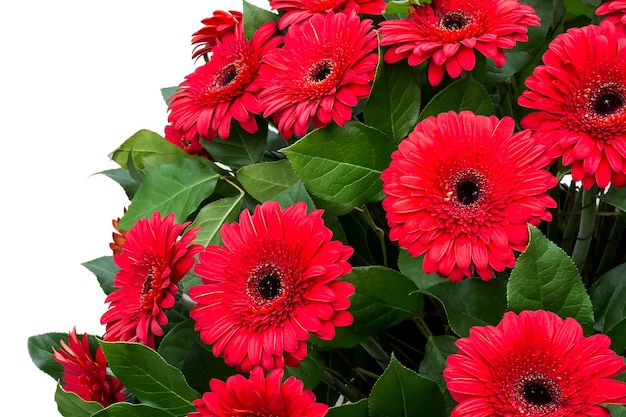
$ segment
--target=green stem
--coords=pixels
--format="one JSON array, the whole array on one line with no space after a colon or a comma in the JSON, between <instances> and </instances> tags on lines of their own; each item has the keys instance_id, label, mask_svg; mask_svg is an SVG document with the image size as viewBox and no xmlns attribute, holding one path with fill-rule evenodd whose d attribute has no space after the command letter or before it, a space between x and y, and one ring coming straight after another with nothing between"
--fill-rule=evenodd
<instances>
[{"instance_id":1,"label":"green stem","mask_svg":"<svg viewBox=\"0 0 626 417\"><path fill-rule=\"evenodd\" d=\"M594 186L588 190L584 189L582 191L582 203L579 228L571 258L576 265L579 271L582 271L584 263L587 258L595 225L596 203L597 192L598 190L597 185Z\"/></svg>"},{"instance_id":2,"label":"green stem","mask_svg":"<svg viewBox=\"0 0 626 417\"><path fill-rule=\"evenodd\" d=\"M381 376L377 374L366 369L359 367L358 367L354 369L357 374L361 375L366 376L375 380L376 380Z\"/></svg>"},{"instance_id":3,"label":"green stem","mask_svg":"<svg viewBox=\"0 0 626 417\"><path fill-rule=\"evenodd\" d=\"M370 338L361 342L360 344L370 355L380 365L383 370L386 369L390 361L390 358L386 351L372 338Z\"/></svg>"},{"instance_id":4,"label":"green stem","mask_svg":"<svg viewBox=\"0 0 626 417\"><path fill-rule=\"evenodd\" d=\"M362 212L368 225L372 228L378 237L380 242L381 249L383 260L383 266L387 266L388 262L387 261L387 253L385 237L385 233L383 229L377 226L367 206L363 207Z\"/></svg>"},{"instance_id":5,"label":"green stem","mask_svg":"<svg viewBox=\"0 0 626 417\"><path fill-rule=\"evenodd\" d=\"M197 303L190 298L188 294L184 293L183 292L179 300L179 304L186 308L190 309L196 305Z\"/></svg>"},{"instance_id":6,"label":"green stem","mask_svg":"<svg viewBox=\"0 0 626 417\"><path fill-rule=\"evenodd\" d=\"M350 385L344 382L334 373L335 371L330 368L326 368L323 372L322 377L322 381L330 388L335 390L345 397L345 398L351 402L356 402L360 400L361 396L356 392L353 389Z\"/></svg>"},{"instance_id":7,"label":"green stem","mask_svg":"<svg viewBox=\"0 0 626 417\"><path fill-rule=\"evenodd\" d=\"M432 331L431 331L421 315L414 317L411 319L418 329L426 339L430 339L433 335Z\"/></svg>"}]
</instances>

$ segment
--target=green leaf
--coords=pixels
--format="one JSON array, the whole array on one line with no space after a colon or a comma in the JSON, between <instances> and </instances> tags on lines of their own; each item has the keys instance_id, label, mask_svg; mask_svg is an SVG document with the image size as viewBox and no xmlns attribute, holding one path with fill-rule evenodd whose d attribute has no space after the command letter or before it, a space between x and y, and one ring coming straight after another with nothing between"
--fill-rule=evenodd
<instances>
[{"instance_id":1,"label":"green leaf","mask_svg":"<svg viewBox=\"0 0 626 417\"><path fill-rule=\"evenodd\" d=\"M534 226L530 226L530 241L527 248L518 258L515 266L511 272L507 288L507 296L509 309L516 312L524 310L545 310L553 312L563 318L572 317L579 322L587 334L591 333L594 321L592 304L581 278L575 265L567 254L559 247L548 239Z\"/></svg>"},{"instance_id":2,"label":"green leaf","mask_svg":"<svg viewBox=\"0 0 626 417\"><path fill-rule=\"evenodd\" d=\"M622 405L614 405L608 404L607 407L609 409L611 417L626 417L626 406Z\"/></svg>"},{"instance_id":3,"label":"green leaf","mask_svg":"<svg viewBox=\"0 0 626 417\"><path fill-rule=\"evenodd\" d=\"M157 351L167 363L181 370L189 350L193 344L197 342L198 333L194 329L195 320L188 319L179 323L166 333L159 344Z\"/></svg>"},{"instance_id":4,"label":"green leaf","mask_svg":"<svg viewBox=\"0 0 626 417\"><path fill-rule=\"evenodd\" d=\"M170 97L178 90L179 86L171 86L173 87L169 87L161 88L160 90L163 98L167 105Z\"/></svg>"},{"instance_id":5,"label":"green leaf","mask_svg":"<svg viewBox=\"0 0 626 417\"><path fill-rule=\"evenodd\" d=\"M330 407L325 417L369 417L368 408L368 398L364 398L356 403L349 403L334 407Z\"/></svg>"},{"instance_id":6,"label":"green leaf","mask_svg":"<svg viewBox=\"0 0 626 417\"><path fill-rule=\"evenodd\" d=\"M365 123L378 129L397 142L404 138L415 126L418 119L420 108L421 91L418 82L418 77L414 68L403 62L391 65L379 65L373 87L364 110Z\"/></svg>"},{"instance_id":7,"label":"green leaf","mask_svg":"<svg viewBox=\"0 0 626 417\"><path fill-rule=\"evenodd\" d=\"M309 346L307 352L306 358L300 362L299 366L295 367L285 367L285 377L292 376L304 383L304 389L314 389L318 384L322 378L324 370L324 360L318 353Z\"/></svg>"},{"instance_id":8,"label":"green leaf","mask_svg":"<svg viewBox=\"0 0 626 417\"><path fill-rule=\"evenodd\" d=\"M458 352L458 348L455 343L459 339L450 335L438 335L430 338L427 342L423 359L419 367L419 374L437 383L443 396L446 406L447 415L449 415L452 409L456 404L447 389L445 380L443 376L443 370L447 367L446 360L449 355Z\"/></svg>"},{"instance_id":9,"label":"green leaf","mask_svg":"<svg viewBox=\"0 0 626 417\"><path fill-rule=\"evenodd\" d=\"M594 330L599 333L607 334L611 339L611 348L617 352L622 352L626 347L626 264L621 264L602 275L598 279L591 287L589 293L593 305L595 318Z\"/></svg>"},{"instance_id":10,"label":"green leaf","mask_svg":"<svg viewBox=\"0 0 626 417\"><path fill-rule=\"evenodd\" d=\"M410 9L410 0L390 0L387 4L382 14L388 19L392 16L395 18L402 18L399 16L408 16Z\"/></svg>"},{"instance_id":11,"label":"green leaf","mask_svg":"<svg viewBox=\"0 0 626 417\"><path fill-rule=\"evenodd\" d=\"M290 187L300 181L288 160L280 160L280 161L260 163L246 166L238 170L237 177L246 191L254 198L260 202L272 200L274 196Z\"/></svg>"},{"instance_id":12,"label":"green leaf","mask_svg":"<svg viewBox=\"0 0 626 417\"><path fill-rule=\"evenodd\" d=\"M288 158L298 176L312 194L330 202L347 207L355 207L364 203L379 201L383 198L381 172L390 164L391 154L396 148L394 141L378 130L358 122L352 121L342 127L332 124L313 131L282 151Z\"/></svg>"},{"instance_id":13,"label":"green leaf","mask_svg":"<svg viewBox=\"0 0 626 417\"><path fill-rule=\"evenodd\" d=\"M132 404L124 402L122 403L115 403L104 409L92 415L92 417L176 417L176 415L171 413L171 412L144 404Z\"/></svg>"},{"instance_id":14,"label":"green leaf","mask_svg":"<svg viewBox=\"0 0 626 417\"><path fill-rule=\"evenodd\" d=\"M60 340L67 340L68 336L68 333L54 332L43 334L28 337L27 344L30 357L34 364L41 370L56 380L58 380L62 377L63 367L54 360L51 355L53 346L57 351L60 347Z\"/></svg>"},{"instance_id":15,"label":"green leaf","mask_svg":"<svg viewBox=\"0 0 626 417\"><path fill-rule=\"evenodd\" d=\"M299 202L305 202L307 206L307 210L310 211L314 210L316 206L303 183L300 181L299 181L288 188L275 195L273 198L274 201L278 202L280 206L284 209L293 205Z\"/></svg>"},{"instance_id":16,"label":"green leaf","mask_svg":"<svg viewBox=\"0 0 626 417\"><path fill-rule=\"evenodd\" d=\"M623 212L626 212L626 187L617 187L611 186L609 190L598 198L603 201L614 206Z\"/></svg>"},{"instance_id":17,"label":"green leaf","mask_svg":"<svg viewBox=\"0 0 626 417\"><path fill-rule=\"evenodd\" d=\"M420 121L430 116L437 116L438 114L450 111L454 111L458 113L464 110L468 110L480 115L494 115L494 110L493 103L489 95L483 86L471 77L468 77L454 81L435 95L431 101L426 105L419 117Z\"/></svg>"},{"instance_id":18,"label":"green leaf","mask_svg":"<svg viewBox=\"0 0 626 417\"><path fill-rule=\"evenodd\" d=\"M131 201L139 186L139 185L131 176L128 170L121 168L117 168L115 169L107 170L99 172L99 174L105 175L113 180L119 184L123 189L127 197L128 197Z\"/></svg>"},{"instance_id":19,"label":"green leaf","mask_svg":"<svg viewBox=\"0 0 626 417\"><path fill-rule=\"evenodd\" d=\"M256 120L259 125L259 131L255 134L250 134L245 131L236 123L232 123L229 138L225 140L217 138L211 141L201 140L202 145L215 160L235 170L247 165L261 161L265 151L267 136L267 126L266 122Z\"/></svg>"},{"instance_id":20,"label":"green leaf","mask_svg":"<svg viewBox=\"0 0 626 417\"><path fill-rule=\"evenodd\" d=\"M141 218L150 218L154 212L159 211L163 217L169 213L174 213L178 223L184 222L191 213L195 211L203 200L210 196L214 189L219 175L213 171L210 167L197 160L189 159L182 159L174 164L163 165L149 172L136 194L126 213L119 222L118 227L123 230L128 230Z\"/></svg>"},{"instance_id":21,"label":"green leaf","mask_svg":"<svg viewBox=\"0 0 626 417\"><path fill-rule=\"evenodd\" d=\"M102 405L97 402L91 401L85 401L77 395L71 392L68 392L63 389L60 384L57 384L57 388L54 396L57 407L60 414L65 417L90 417L95 413L103 409Z\"/></svg>"},{"instance_id":22,"label":"green leaf","mask_svg":"<svg viewBox=\"0 0 626 417\"><path fill-rule=\"evenodd\" d=\"M243 14L244 32L247 39L251 39L259 27L263 24L270 21L278 22L279 17L278 15L267 10L256 6L244 0L243 1Z\"/></svg>"},{"instance_id":23,"label":"green leaf","mask_svg":"<svg viewBox=\"0 0 626 417\"><path fill-rule=\"evenodd\" d=\"M374 336L414 315L419 314L423 308L423 299L416 289L415 285L406 277L394 270L380 266L353 267L353 271L342 279L351 283L356 287L356 292L350 298L351 305L349 309L354 318L353 324L347 327L336 328L336 337L331 341L323 341L313 338L314 343L336 347L351 347L368 338Z\"/></svg>"},{"instance_id":24,"label":"green leaf","mask_svg":"<svg viewBox=\"0 0 626 417\"><path fill-rule=\"evenodd\" d=\"M124 386L142 402L148 405L167 410L177 415L183 415L195 410L192 401L200 397L198 392L189 387L180 371L167 363L158 353L146 346L138 343L118 342L109 342L99 341L113 374L122 382Z\"/></svg>"},{"instance_id":25,"label":"green leaf","mask_svg":"<svg viewBox=\"0 0 626 417\"><path fill-rule=\"evenodd\" d=\"M396 358L392 356L390 364L374 385L368 401L370 417L426 416L430 417L445 416L445 406L443 398L437 384L423 377L400 364Z\"/></svg>"},{"instance_id":26,"label":"green leaf","mask_svg":"<svg viewBox=\"0 0 626 417\"><path fill-rule=\"evenodd\" d=\"M199 211L190 228L200 227L200 230L198 230L194 242L204 246L211 245L217 245L221 244L221 238L219 232L221 226L225 223L236 221L241 211L241 203L244 195L238 195L231 197L225 197L210 203L205 206Z\"/></svg>"},{"instance_id":27,"label":"green leaf","mask_svg":"<svg viewBox=\"0 0 626 417\"><path fill-rule=\"evenodd\" d=\"M173 163L182 158L189 157L184 150L163 138L161 135L149 130L143 129L138 131L108 156L123 168L128 169L128 160L130 152L132 151L132 159L136 167L140 169L146 168L150 170L162 164Z\"/></svg>"},{"instance_id":28,"label":"green leaf","mask_svg":"<svg viewBox=\"0 0 626 417\"><path fill-rule=\"evenodd\" d=\"M119 270L119 267L115 263L112 256L103 256L93 260L82 263L82 265L95 275L99 283L105 294L110 294L113 290L112 286L114 282L115 276Z\"/></svg>"}]
</instances>

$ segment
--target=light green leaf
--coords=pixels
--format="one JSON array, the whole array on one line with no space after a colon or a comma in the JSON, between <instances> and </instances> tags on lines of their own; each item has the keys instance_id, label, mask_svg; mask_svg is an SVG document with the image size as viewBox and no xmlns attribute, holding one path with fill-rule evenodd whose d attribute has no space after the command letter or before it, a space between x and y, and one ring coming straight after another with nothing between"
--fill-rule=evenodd
<instances>
[{"instance_id":1,"label":"light green leaf","mask_svg":"<svg viewBox=\"0 0 626 417\"><path fill-rule=\"evenodd\" d=\"M626 264L621 264L602 275L598 279L591 287L589 293L593 306L595 318L594 330L599 333L607 334L611 339L611 348L617 352L622 352L626 347Z\"/></svg>"},{"instance_id":2,"label":"light green leaf","mask_svg":"<svg viewBox=\"0 0 626 417\"><path fill-rule=\"evenodd\" d=\"M221 244L221 238L219 232L221 226L225 223L229 223L235 221L238 217L241 210L241 203L244 195L237 195L237 196L221 198L206 205L199 211L190 228L200 227L196 234L196 239L193 241L204 246L211 245L217 245Z\"/></svg>"},{"instance_id":3,"label":"light green leaf","mask_svg":"<svg viewBox=\"0 0 626 417\"><path fill-rule=\"evenodd\" d=\"M63 367L51 357L52 347L58 350L60 347L60 340L67 340L69 333L53 332L31 336L27 339L27 345L30 357L34 364L41 370L56 380L58 380L62 377Z\"/></svg>"},{"instance_id":4,"label":"light green leaf","mask_svg":"<svg viewBox=\"0 0 626 417\"><path fill-rule=\"evenodd\" d=\"M277 22L280 17L276 14L243 0L243 14L244 32L247 39L252 39L253 35L262 24L271 21Z\"/></svg>"},{"instance_id":5,"label":"light green leaf","mask_svg":"<svg viewBox=\"0 0 626 417\"><path fill-rule=\"evenodd\" d=\"M126 195L130 199L132 199L138 188L139 184L134 180L126 169L120 168L115 169L107 170L99 172L99 174L105 175L119 184L123 189Z\"/></svg>"},{"instance_id":6,"label":"light green leaf","mask_svg":"<svg viewBox=\"0 0 626 417\"><path fill-rule=\"evenodd\" d=\"M102 405L97 402L91 401L85 401L77 395L71 392L68 392L63 389L60 384L57 384L54 398L59 412L63 417L90 417L95 413L103 409Z\"/></svg>"},{"instance_id":7,"label":"light green leaf","mask_svg":"<svg viewBox=\"0 0 626 417\"><path fill-rule=\"evenodd\" d=\"M122 403L115 403L104 409L92 415L92 417L176 417L176 415L171 413L171 412L144 404L133 404L124 402Z\"/></svg>"},{"instance_id":8,"label":"light green leaf","mask_svg":"<svg viewBox=\"0 0 626 417\"><path fill-rule=\"evenodd\" d=\"M264 202L272 199L277 194L287 189L298 182L299 180L290 163L286 160L279 161L259 163L246 166L238 170L237 177L246 191L254 198L260 202Z\"/></svg>"},{"instance_id":9,"label":"light green leaf","mask_svg":"<svg viewBox=\"0 0 626 417\"><path fill-rule=\"evenodd\" d=\"M431 101L425 106L419 117L420 121L431 116L437 116L438 114L450 111L454 111L458 113L464 110L471 111L479 115L494 115L494 110L493 103L489 95L483 86L471 77L468 77L454 81L435 95Z\"/></svg>"},{"instance_id":10,"label":"light green leaf","mask_svg":"<svg viewBox=\"0 0 626 417\"><path fill-rule=\"evenodd\" d=\"M130 152L132 151L132 159L136 167L140 169L146 168L150 170L162 164L173 163L182 158L185 158L189 156L184 150L163 138L161 135L149 130L143 129L138 131L128 139L108 156L123 168L128 169L128 160Z\"/></svg>"}]
</instances>

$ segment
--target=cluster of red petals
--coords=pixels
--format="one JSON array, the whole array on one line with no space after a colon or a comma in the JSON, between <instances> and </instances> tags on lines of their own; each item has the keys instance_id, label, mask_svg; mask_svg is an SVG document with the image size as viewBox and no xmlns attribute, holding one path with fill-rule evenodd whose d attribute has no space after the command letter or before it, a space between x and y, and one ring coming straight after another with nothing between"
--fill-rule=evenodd
<instances>
[{"instance_id":1,"label":"cluster of red petals","mask_svg":"<svg viewBox=\"0 0 626 417\"><path fill-rule=\"evenodd\" d=\"M75 327L68 335L68 344L61 340L61 349L57 350L53 347L52 358L63 367L63 390L74 393L85 401L95 401L106 407L113 403L125 401L124 387L118 379L107 374L107 362L101 347L97 347L94 361L90 349L87 334L83 334L82 338L78 338Z\"/></svg>"},{"instance_id":2,"label":"cluster of red petals","mask_svg":"<svg viewBox=\"0 0 626 417\"><path fill-rule=\"evenodd\" d=\"M198 136L188 137L185 134L184 130L180 128L175 128L173 125L169 124L164 127L164 138L170 142L184 150L187 154L208 157L208 153L202 145Z\"/></svg>"},{"instance_id":3,"label":"cluster of red petals","mask_svg":"<svg viewBox=\"0 0 626 417\"><path fill-rule=\"evenodd\" d=\"M112 220L112 225L115 230L112 234L113 243L112 241L109 245L114 255L122 252L122 247L126 239L125 234L126 236L126 231L118 228L118 225L121 218L117 218ZM126 208L124 208L124 215L126 212Z\"/></svg>"},{"instance_id":4,"label":"cluster of red petals","mask_svg":"<svg viewBox=\"0 0 626 417\"><path fill-rule=\"evenodd\" d=\"M243 16L241 12L237 11L226 11L218 10L213 12L213 16L203 19L201 22L204 26L193 34L191 42L195 46L192 55L192 59L211 53L213 49L225 35L233 33L236 25L241 24Z\"/></svg>"},{"instance_id":5,"label":"cluster of red petals","mask_svg":"<svg viewBox=\"0 0 626 417\"><path fill-rule=\"evenodd\" d=\"M581 181L584 188L589 189L596 183L601 189L611 184L619 187L626 186L626 37L619 36L613 24L604 20L599 26L593 25L571 29L555 38L543 56L543 64L536 67L532 75L526 79L527 90L517 99L520 105L537 111L525 116L520 123L523 128L534 130L537 141L550 145L549 156L555 159L561 157L563 165L571 167L572 178L576 181Z\"/></svg>"},{"instance_id":6,"label":"cluster of red petals","mask_svg":"<svg viewBox=\"0 0 626 417\"><path fill-rule=\"evenodd\" d=\"M236 122L247 132L254 135L259 129L254 115L260 113L258 107L258 97L259 87L257 81L261 58L277 47L281 40L280 36L275 36L276 23L268 22L258 28L251 40L246 40L242 24L236 25L233 33L225 34L214 48L210 59L185 78L176 91L169 99L169 113L168 120L175 129L180 129L186 138L200 137L211 141L217 136L225 140L229 137L232 120Z\"/></svg>"},{"instance_id":7,"label":"cluster of red petals","mask_svg":"<svg viewBox=\"0 0 626 417\"><path fill-rule=\"evenodd\" d=\"M618 31L622 31L625 36L626 34L626 1L622 0L611 0L599 6L596 10L595 15L606 15L604 19L614 24Z\"/></svg>"},{"instance_id":8,"label":"cluster of red petals","mask_svg":"<svg viewBox=\"0 0 626 417\"><path fill-rule=\"evenodd\" d=\"M504 49L513 48L518 41L527 41L528 26L539 26L539 18L532 7L514 0L434 0L429 4L413 5L409 16L404 19L391 19L380 23L381 46L390 46L385 53L384 61L391 64L407 58L409 65L416 66L429 59L428 78L431 85L436 86L441 82L446 71L452 79L458 77L463 70L470 71L476 66L475 51L494 60L496 67L502 67L506 60Z\"/></svg>"},{"instance_id":9,"label":"cluster of red petals","mask_svg":"<svg viewBox=\"0 0 626 417\"><path fill-rule=\"evenodd\" d=\"M261 368L256 368L250 373L249 380L241 375L235 375L228 378L226 382L216 379L210 381L210 391L203 394L201 398L193 401L197 411L187 414L188 417L264 416L289 417L324 417L328 411L328 405L321 403L317 403L315 395L312 391L303 389L303 383L292 376L283 381L284 370L280 369L273 370L266 376Z\"/></svg>"},{"instance_id":10,"label":"cluster of red petals","mask_svg":"<svg viewBox=\"0 0 626 417\"><path fill-rule=\"evenodd\" d=\"M557 184L557 179L544 168L550 161L545 155L545 149L534 142L529 131L514 133L515 125L513 118L505 117L500 120L494 116L479 116L466 110L460 114L449 112L430 117L420 122L392 155L392 161L381 175L385 197L382 202L390 228L390 239L395 240L413 256L425 254L423 264L424 272L435 273L454 281L477 274L484 280L492 279L493 271L502 271L515 263L514 251L522 251L527 247L529 237L527 222L537 226L541 220L551 221L551 215L547 209L556 207L556 203L546 192Z\"/></svg>"},{"instance_id":11,"label":"cluster of red petals","mask_svg":"<svg viewBox=\"0 0 626 417\"><path fill-rule=\"evenodd\" d=\"M626 370L625 360L609 349L610 339L601 333L586 338L579 323L572 318L563 319L552 312L540 311L522 311L519 315L508 311L498 326L472 327L469 337L459 339L456 343L460 351L447 357L447 366L443 374L452 397L459 403L452 411L451 417L534 416L583 416L606 417L610 415L607 409L596 404L626 404L626 383L612 379Z\"/></svg>"},{"instance_id":12,"label":"cluster of red petals","mask_svg":"<svg viewBox=\"0 0 626 417\"><path fill-rule=\"evenodd\" d=\"M113 285L114 289L107 297L105 301L111 304L101 318L101 323L107 326L103 337L104 341L116 341L139 342L153 348L155 347L155 337L163 334L162 326L168 322L165 310L173 307L178 289L177 284L195 263L195 255L202 249L202 245L192 244L196 236L196 229L183 232L188 223L182 225L174 223L174 213L162 218L159 212L155 212L150 219L140 219L126 234L126 240L122 247L122 252L114 255L114 261L120 268L115 277Z\"/></svg>"},{"instance_id":13,"label":"cluster of red petals","mask_svg":"<svg viewBox=\"0 0 626 417\"><path fill-rule=\"evenodd\" d=\"M249 371L257 366L269 370L286 366L297 366L307 353L306 341L311 333L327 341L335 336L335 327L349 326L354 319L347 310L350 305L349 297L354 293L354 285L337 279L351 272L352 267L347 260L353 252L352 248L332 239L332 232L324 224L321 209L307 214L306 204L299 203L282 210L277 202L266 202L255 207L253 214L243 211L238 222L223 225L221 229L222 246L208 246L198 255L199 261L194 270L202 278L202 284L189 289L189 296L198 304L189 311L202 341L211 345L215 356L223 356L226 364L243 371Z\"/></svg>"},{"instance_id":14,"label":"cluster of red petals","mask_svg":"<svg viewBox=\"0 0 626 417\"><path fill-rule=\"evenodd\" d=\"M263 57L259 82L263 89L260 94L260 109L265 117L272 116L278 130L283 138L306 134L312 122L316 128L326 125L333 121L342 127L352 116L352 108L358 104L358 100L368 96L378 63L377 36L369 19L360 19L357 14L330 13L316 15L301 24L290 26L284 38L284 46Z\"/></svg>"},{"instance_id":15,"label":"cluster of red petals","mask_svg":"<svg viewBox=\"0 0 626 417\"><path fill-rule=\"evenodd\" d=\"M270 0L270 7L274 10L282 12L279 22L279 29L283 29L291 25L301 23L318 14L335 13L380 15L386 6L385 0Z\"/></svg>"}]
</instances>

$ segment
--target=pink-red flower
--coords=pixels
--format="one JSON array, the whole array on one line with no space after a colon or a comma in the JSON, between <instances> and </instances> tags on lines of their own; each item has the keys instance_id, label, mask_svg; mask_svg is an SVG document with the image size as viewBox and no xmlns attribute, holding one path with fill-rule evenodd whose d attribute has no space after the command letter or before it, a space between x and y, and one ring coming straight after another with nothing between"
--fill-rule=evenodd
<instances>
[{"instance_id":1,"label":"pink-red flower","mask_svg":"<svg viewBox=\"0 0 626 417\"><path fill-rule=\"evenodd\" d=\"M417 124L413 132L399 144L399 149L393 153L390 165L381 175L385 197L382 202L390 228L389 237L414 256L424 255L423 268L426 273L437 273L454 281L477 274L484 280L492 279L493 271L501 271L515 264L514 251L522 251L527 247L529 237L527 222L537 226L541 220L551 221L550 208L556 207L556 203L546 192L557 184L557 179L544 168L549 162L543 147L535 144L529 131L514 132L514 119L506 117L500 120L495 116L479 116L465 110L459 114L450 112L430 117Z\"/></svg>"},{"instance_id":2,"label":"pink-red flower","mask_svg":"<svg viewBox=\"0 0 626 417\"><path fill-rule=\"evenodd\" d=\"M176 91L169 99L169 112L168 120L175 129L181 129L186 138L200 137L212 141L217 135L224 140L229 137L232 121L238 123L244 131L253 134L259 131L255 115L259 114L258 103L259 86L257 82L259 65L262 57L277 46L282 38L274 36L276 25L272 22L267 22L258 28L251 40L246 40L242 24L236 25L233 33L225 34L213 49L210 60L198 68L181 83Z\"/></svg>"},{"instance_id":3,"label":"pink-red flower","mask_svg":"<svg viewBox=\"0 0 626 417\"><path fill-rule=\"evenodd\" d=\"M204 26L193 34L191 42L195 46L192 55L192 59L211 53L213 49L225 35L234 33L236 25L241 25L243 16L241 12L237 11L228 11L216 10L211 17L205 18L201 22Z\"/></svg>"},{"instance_id":4,"label":"pink-red flower","mask_svg":"<svg viewBox=\"0 0 626 417\"><path fill-rule=\"evenodd\" d=\"M243 211L238 222L223 225L221 229L222 246L209 246L199 254L199 261L194 270L202 279L202 284L189 289L189 296L198 304L189 311L202 341L211 345L215 356L223 356L226 364L248 372L258 365L267 370L289 366L297 366L307 353L306 343L311 333L327 341L335 336L335 327L351 325L353 317L347 310L350 304L348 297L354 293L354 285L337 279L351 272L351 266L347 261L353 252L352 248L332 239L332 232L324 224L321 209L307 214L306 204L298 203L284 210L275 202L266 202L255 207L253 214Z\"/></svg>"},{"instance_id":5,"label":"pink-red flower","mask_svg":"<svg viewBox=\"0 0 626 417\"><path fill-rule=\"evenodd\" d=\"M446 72L453 78L457 78L463 70L470 71L476 66L475 51L494 60L496 67L502 67L507 59L503 50L513 48L517 42L527 41L528 26L539 26L539 18L532 7L514 0L433 0L431 4L412 5L409 16L404 19L391 19L380 23L381 46L389 46L384 55L384 61L391 64L407 58L409 65L416 66L428 60L428 78L431 85L438 86Z\"/></svg>"},{"instance_id":6,"label":"pink-red flower","mask_svg":"<svg viewBox=\"0 0 626 417\"><path fill-rule=\"evenodd\" d=\"M314 16L302 24L290 26L284 39L284 46L263 57L263 64L260 69L262 89L260 96L260 108L264 117L272 116L282 138L306 134L312 122L315 127L320 127L333 121L342 127L352 116L352 107L356 106L359 100L369 95L378 60L376 35L370 19L360 20L357 14L329 13Z\"/></svg>"},{"instance_id":7,"label":"pink-red flower","mask_svg":"<svg viewBox=\"0 0 626 417\"><path fill-rule=\"evenodd\" d=\"M140 219L125 235L126 239L122 246L122 252L114 255L114 261L120 268L115 277L113 286L114 290L107 297L105 301L111 304L101 318L101 323L107 326L103 339L107 341L116 341L139 342L153 348L155 347L155 337L164 334L161 326L169 322L164 311L175 306L175 296L178 291L177 284L195 263L195 255L202 249L202 245L192 244L196 236L196 229L183 231L188 224L175 224L173 212L162 219L158 210L148 219Z\"/></svg>"},{"instance_id":8,"label":"pink-red flower","mask_svg":"<svg viewBox=\"0 0 626 417\"><path fill-rule=\"evenodd\" d=\"M77 335L75 327L69 334L67 344L64 340L60 341L61 347L58 351L53 347L52 358L63 367L62 386L65 391L74 393L85 401L95 401L106 407L113 403L125 401L124 387L120 381L107 373L107 362L101 347L97 347L94 358L90 350L87 334L83 334L82 339Z\"/></svg>"},{"instance_id":9,"label":"pink-red flower","mask_svg":"<svg viewBox=\"0 0 626 417\"><path fill-rule=\"evenodd\" d=\"M386 2L383 0L270 0L270 5L272 9L282 12L279 22L279 29L283 29L289 26L300 23L318 14L335 13L344 13L348 14L355 13L375 15L379 15L386 8Z\"/></svg>"},{"instance_id":10,"label":"pink-red flower","mask_svg":"<svg viewBox=\"0 0 626 417\"><path fill-rule=\"evenodd\" d=\"M188 137L182 128L175 128L173 125L169 124L164 127L164 138L170 142L184 150L187 154L208 157L208 153L202 145L198 136Z\"/></svg>"},{"instance_id":11,"label":"pink-red flower","mask_svg":"<svg viewBox=\"0 0 626 417\"><path fill-rule=\"evenodd\" d=\"M611 379L626 370L625 360L609 349L610 339L601 333L586 338L579 323L572 318L563 319L551 312L540 311L522 311L519 315L508 311L498 326L472 327L469 337L459 339L456 343L460 351L447 357L447 366L443 374L452 397L459 403L452 411L451 417L570 416L609 417L609 410L597 404L626 404L626 383Z\"/></svg>"},{"instance_id":12,"label":"pink-red flower","mask_svg":"<svg viewBox=\"0 0 626 417\"><path fill-rule=\"evenodd\" d=\"M262 369L258 367L250 372L249 380L241 375L235 375L228 378L226 382L216 379L210 381L210 391L203 394L201 398L194 401L196 411L188 414L187 417L224 417L247 416L270 417L323 417L328 413L328 405L316 402L315 394L310 390L303 389L303 383L292 376L283 381L284 370L280 369L271 371L266 377Z\"/></svg>"},{"instance_id":13,"label":"pink-red flower","mask_svg":"<svg viewBox=\"0 0 626 417\"><path fill-rule=\"evenodd\" d=\"M603 16L605 15L604 19L614 24L617 30L623 32L623 35L626 35L626 1L622 0L612 0L602 4L598 7L595 13L597 15Z\"/></svg>"},{"instance_id":14,"label":"pink-red flower","mask_svg":"<svg viewBox=\"0 0 626 417\"><path fill-rule=\"evenodd\" d=\"M626 38L618 36L613 24L607 21L600 24L571 29L555 38L543 56L543 64L536 67L532 75L526 79L527 90L517 99L520 105L537 111L525 116L520 123L523 128L534 130L537 141L550 145L549 154L554 160L560 157L564 166L571 166L572 179L581 181L584 188L589 189L596 183L602 189L611 183L617 186L626 186Z\"/></svg>"}]
</instances>

